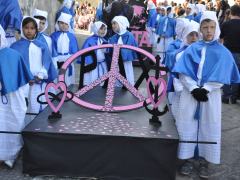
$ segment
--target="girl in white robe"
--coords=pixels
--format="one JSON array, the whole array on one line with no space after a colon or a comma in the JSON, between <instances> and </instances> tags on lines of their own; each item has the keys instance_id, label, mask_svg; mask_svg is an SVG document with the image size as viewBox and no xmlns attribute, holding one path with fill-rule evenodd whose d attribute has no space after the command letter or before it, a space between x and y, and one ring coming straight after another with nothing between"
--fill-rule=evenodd
<instances>
[{"instance_id":1,"label":"girl in white robe","mask_svg":"<svg viewBox=\"0 0 240 180\"><path fill-rule=\"evenodd\" d=\"M53 81L57 77L57 73L52 61L51 55L46 44L42 42L37 39L37 34L38 28L37 23L35 19L31 17L24 17L21 27L22 27L21 36L23 37L19 41L15 42L11 47L19 52L23 56L24 60L34 77L34 80L30 82L32 85L29 92L28 98L29 102L28 111L30 113L38 113L42 111L47 105L42 105L37 102L37 98L39 94L43 93L45 91L46 83ZM46 98L43 96L39 99L44 102ZM33 116L30 118L32 119L35 117Z\"/></svg>"},{"instance_id":2,"label":"girl in white robe","mask_svg":"<svg viewBox=\"0 0 240 180\"><path fill-rule=\"evenodd\" d=\"M5 48L4 45L6 42L5 35L4 31L0 30L1 39L0 56L1 56L0 61L0 109L0 131L9 132L16 132L20 133L25 126L24 120L27 109L27 107L25 99L28 95L29 86L28 82L34 78L31 73L25 64L21 56L18 52L14 50L9 48ZM21 135L18 134L0 133L0 162L4 160L4 163L12 169L14 162L18 155L18 153L22 147L22 142Z\"/></svg>"},{"instance_id":3,"label":"girl in white robe","mask_svg":"<svg viewBox=\"0 0 240 180\"><path fill-rule=\"evenodd\" d=\"M176 51L176 56L175 54L176 60L175 59L176 63L180 58L184 52L185 49L191 44L197 41L198 39L198 37L199 23L198 23L194 21L189 21L185 26L182 33L183 39L183 41L180 49ZM174 77L173 82L174 91L172 95L172 100L171 105L172 103L171 110L173 115L175 119L177 119L179 112L179 100L183 89L183 85L179 79L175 78Z\"/></svg>"},{"instance_id":4,"label":"girl in white robe","mask_svg":"<svg viewBox=\"0 0 240 180\"><path fill-rule=\"evenodd\" d=\"M97 67L93 70L84 74L84 85L88 85L89 84L95 80L99 78L106 73L108 72L107 67L105 55L106 49L99 49L95 51L95 54L97 58ZM104 43L108 44L107 43L106 39L104 39L105 34L106 36L107 30L107 25L102 22L98 21L92 25L92 29L91 29L94 34L85 40L82 49L87 48L92 46L101 45ZM93 63L93 61L92 56L87 56L85 60L85 64L89 64Z\"/></svg>"},{"instance_id":5,"label":"girl in white robe","mask_svg":"<svg viewBox=\"0 0 240 180\"><path fill-rule=\"evenodd\" d=\"M126 17L122 16L115 16L112 21L112 28L113 30L116 34L112 36L109 40L109 43L112 44L120 44L129 45L137 47L137 44L135 39L132 33L127 30L127 29L129 26L130 25ZM125 73L126 77L130 84L134 85L134 74L132 62L133 61L137 59L137 55L135 51L121 48L120 52L122 59ZM117 84L117 86L121 86L121 84Z\"/></svg>"}]
</instances>

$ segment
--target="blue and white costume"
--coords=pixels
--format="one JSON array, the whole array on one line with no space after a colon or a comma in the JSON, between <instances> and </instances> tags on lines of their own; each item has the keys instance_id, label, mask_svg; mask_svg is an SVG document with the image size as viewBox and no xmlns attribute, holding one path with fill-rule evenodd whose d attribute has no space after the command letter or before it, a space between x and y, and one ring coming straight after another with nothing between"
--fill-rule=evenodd
<instances>
[{"instance_id":1,"label":"blue and white costume","mask_svg":"<svg viewBox=\"0 0 240 180\"><path fill-rule=\"evenodd\" d=\"M129 27L129 23L126 17L122 16L115 16L112 21L118 23L120 30L119 32L115 32L116 34L112 36L109 40L109 43L112 44L120 44L129 45L137 47L137 43L132 33L128 31L127 32L127 27ZM130 84L134 85L134 74L132 62L133 61L136 59L137 59L137 55L135 51L128 49L121 49L121 56L122 58L125 71L126 77Z\"/></svg>"},{"instance_id":2,"label":"blue and white costume","mask_svg":"<svg viewBox=\"0 0 240 180\"><path fill-rule=\"evenodd\" d=\"M202 4L196 4L196 11L197 15L194 17L194 21L198 22L199 23L201 19L201 17L204 11L206 11L206 6Z\"/></svg>"},{"instance_id":3,"label":"blue and white costume","mask_svg":"<svg viewBox=\"0 0 240 180\"><path fill-rule=\"evenodd\" d=\"M46 44L40 41L36 38L32 40L27 39L22 30L21 34L22 38L18 41L12 44L11 48L14 49L20 53L23 57L25 63L30 70L34 77L37 78L41 79L41 81L33 84L30 88L29 95L28 94L29 100L29 104L28 111L32 113L38 113L42 111L45 106L41 105L37 102L37 96L45 91L46 82L47 83L52 81L57 77L57 73L52 61L52 59L47 46ZM45 101L45 97L43 95L41 101ZM25 20L24 19L29 17L24 17L23 21ZM36 21L33 17L32 20ZM37 33L36 36L37 38Z\"/></svg>"},{"instance_id":4,"label":"blue and white costume","mask_svg":"<svg viewBox=\"0 0 240 180\"><path fill-rule=\"evenodd\" d=\"M108 71L106 62L105 53L106 50L104 49L97 49L99 50L95 50L95 52L97 59L97 67L93 70L89 72L84 74L84 85L88 85L89 84L100 77ZM85 40L85 41L82 48L83 49L94 46L104 44L102 43L107 43L106 39L103 38L106 34L107 32L107 25L99 21L96 21L92 26L92 31L94 34ZM106 28L106 32L104 36L102 37L98 34L99 30L102 26L105 26ZM87 56L85 60L85 64L91 64L93 61L92 56Z\"/></svg>"},{"instance_id":5,"label":"blue and white costume","mask_svg":"<svg viewBox=\"0 0 240 180\"><path fill-rule=\"evenodd\" d=\"M7 0L9 1L4 0L0 0L0 23L6 33L6 37L8 42L8 46L9 46L14 42L16 41L15 35L15 31L18 30L20 30L20 27L22 19L22 13L19 4L20 3L16 0Z\"/></svg>"},{"instance_id":6,"label":"blue and white costume","mask_svg":"<svg viewBox=\"0 0 240 180\"><path fill-rule=\"evenodd\" d=\"M25 63L21 55L16 51L12 49L1 46L0 51L0 98L0 131L20 132L25 126L24 120L27 109L25 101L25 97L27 97L29 88L28 82L34 78L31 73ZM15 160L17 158L18 154L22 147L22 142L21 135L13 134L8 134L0 133L0 161L4 161L9 167L12 167ZM4 34L0 30L1 37L3 36L5 38ZM4 44L2 40L0 42Z\"/></svg>"},{"instance_id":7,"label":"blue and white costume","mask_svg":"<svg viewBox=\"0 0 240 180\"><path fill-rule=\"evenodd\" d=\"M74 33L74 17L75 15L74 10L72 6L73 6L73 0L64 0L60 9L57 11L55 21L57 23L59 16L60 18L61 13L65 13L71 15L71 17L69 25L70 25L69 28L69 32Z\"/></svg>"},{"instance_id":8,"label":"blue and white costume","mask_svg":"<svg viewBox=\"0 0 240 180\"><path fill-rule=\"evenodd\" d=\"M181 159L188 159L193 157L196 148L199 156L204 158L211 163L220 164L221 132L221 88L223 84L240 83L240 77L237 67L231 54L226 48L217 41L220 34L220 30L215 12L211 11L205 11L202 16L201 22L205 19L210 19L216 21L216 27L214 39L211 42L201 41L194 43L186 49L172 71L179 74L179 79L183 85L183 89L179 101L179 112L177 116L176 123L177 129L179 134L180 140L203 141L217 142L217 144L194 144L180 143L178 157ZM192 90L199 87L202 87L208 91L208 102L200 102L195 100L191 93Z\"/></svg>"},{"instance_id":9,"label":"blue and white costume","mask_svg":"<svg viewBox=\"0 0 240 180\"><path fill-rule=\"evenodd\" d=\"M70 31L61 31L63 30L59 29L58 22L60 21L65 23L69 25L70 28L70 23L71 17L70 15L65 13L61 13L61 15L58 19L56 26L57 31L51 34L53 49L57 54L58 55L53 58L54 63L57 69L57 62L59 63L64 62L72 55L76 53L79 49L77 40L74 34L69 32ZM68 68L66 72L65 79L65 81L67 85L68 86L72 84L75 84L75 70L73 62Z\"/></svg>"},{"instance_id":10,"label":"blue and white costume","mask_svg":"<svg viewBox=\"0 0 240 180\"><path fill-rule=\"evenodd\" d=\"M194 18L195 18L193 14L194 14L195 6L194 4L188 3L187 8L190 8L191 10L189 14L185 16L185 18L190 20L194 20Z\"/></svg>"},{"instance_id":11,"label":"blue and white costume","mask_svg":"<svg viewBox=\"0 0 240 180\"><path fill-rule=\"evenodd\" d=\"M185 50L190 44L189 45L187 41L187 37L191 32L195 32L198 33L199 29L199 23L195 22L196 21L192 21L187 24L186 25L183 31L183 41L180 49L175 52L175 64L180 59ZM175 78L173 78L173 85L174 91L172 95L172 104L171 108L173 115L175 118L176 119L178 118L179 110L179 102L181 95L181 94L183 90L183 85L179 79Z\"/></svg>"},{"instance_id":12,"label":"blue and white costume","mask_svg":"<svg viewBox=\"0 0 240 180\"><path fill-rule=\"evenodd\" d=\"M176 34L175 32L176 20L169 15L170 16L165 16L161 17L160 18L157 24L156 31L156 33L158 37L158 39L155 46L153 46L153 54L155 55L159 55L161 58L161 62L164 60L166 51L167 51L168 45L172 42L174 37Z\"/></svg>"}]
</instances>

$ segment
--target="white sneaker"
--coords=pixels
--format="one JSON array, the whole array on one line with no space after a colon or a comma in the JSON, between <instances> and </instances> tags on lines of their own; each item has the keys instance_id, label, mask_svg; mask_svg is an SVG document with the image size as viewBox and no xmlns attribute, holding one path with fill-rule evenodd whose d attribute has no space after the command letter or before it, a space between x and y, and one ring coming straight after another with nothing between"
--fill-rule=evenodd
<instances>
[{"instance_id":1,"label":"white sneaker","mask_svg":"<svg viewBox=\"0 0 240 180\"><path fill-rule=\"evenodd\" d=\"M13 168L14 160L7 160L3 162L10 168Z\"/></svg>"}]
</instances>

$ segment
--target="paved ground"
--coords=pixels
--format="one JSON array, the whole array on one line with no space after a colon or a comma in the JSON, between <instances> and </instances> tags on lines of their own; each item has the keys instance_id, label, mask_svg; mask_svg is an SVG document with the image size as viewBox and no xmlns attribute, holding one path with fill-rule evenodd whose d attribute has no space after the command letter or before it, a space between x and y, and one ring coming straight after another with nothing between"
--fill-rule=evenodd
<instances>
[{"instance_id":1,"label":"paved ground","mask_svg":"<svg viewBox=\"0 0 240 180\"><path fill-rule=\"evenodd\" d=\"M210 171L211 175L210 180L239 180L240 178L240 119L240 100L238 103L233 105L227 105L223 104L222 113L222 156L221 154L222 160L221 165L210 166ZM63 180L70 180L74 179L85 180L89 180L89 178L85 178L75 177L77 178L48 176L40 177L42 176L35 177L31 177L22 174L21 155L15 165L13 169L8 169L5 165L0 165L0 180L58 180L56 179ZM199 178L196 169L193 174L188 177L182 176L177 173L176 180L199 180Z\"/></svg>"}]
</instances>

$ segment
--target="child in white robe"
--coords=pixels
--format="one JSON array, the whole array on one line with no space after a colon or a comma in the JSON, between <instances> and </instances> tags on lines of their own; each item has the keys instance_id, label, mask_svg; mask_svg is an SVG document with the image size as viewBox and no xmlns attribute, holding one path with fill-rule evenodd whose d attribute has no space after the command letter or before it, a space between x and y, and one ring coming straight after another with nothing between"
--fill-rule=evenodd
<instances>
[{"instance_id":1,"label":"child in white robe","mask_svg":"<svg viewBox=\"0 0 240 180\"><path fill-rule=\"evenodd\" d=\"M56 68L60 69L63 63L72 55L76 53L79 49L77 40L74 34L69 32L70 22L72 16L68 14L64 13L61 13L61 14L57 21L56 26L55 26L57 31L51 34L52 41L53 47L53 51L56 51L57 55L57 56L53 58L54 63ZM72 63L68 68L65 74L65 82L67 86L72 85L70 84L75 84L75 72L74 63Z\"/></svg>"},{"instance_id":2,"label":"child in white robe","mask_svg":"<svg viewBox=\"0 0 240 180\"><path fill-rule=\"evenodd\" d=\"M223 84L240 83L240 77L239 72L231 53L223 45L218 42L220 31L216 13L212 11L205 11L202 15L200 23L200 33L202 40L194 43L186 49L174 67L173 72L178 73L179 79L183 85L183 89L179 101L179 115L176 120L176 124L180 140L187 141L194 141L197 143L179 143L179 149L178 158L186 160L179 172L185 175L189 175L193 169L193 156L199 163L199 177L207 179L209 176L208 167L208 163L220 164L221 140L221 88ZM206 142L207 143L198 143L201 141ZM217 143L215 144L211 144L207 142Z\"/></svg>"},{"instance_id":3,"label":"child in white robe","mask_svg":"<svg viewBox=\"0 0 240 180\"><path fill-rule=\"evenodd\" d=\"M198 39L198 37L199 23L198 23L194 21L189 21L183 30L182 34L183 36L183 41L180 49L176 51L175 60L176 63L180 58L184 52L185 49L193 43L197 41ZM172 104L171 108L174 118L177 119L179 115L179 100L183 89L183 85L179 79L175 78L173 80L174 93L172 95Z\"/></svg>"},{"instance_id":4,"label":"child in white robe","mask_svg":"<svg viewBox=\"0 0 240 180\"><path fill-rule=\"evenodd\" d=\"M112 28L113 30L116 34L112 36L109 40L109 43L112 44L120 44L129 45L137 47L137 44L135 39L132 33L127 30L128 26L129 28L129 23L127 18L123 16L115 16L112 21ZM123 63L125 73L126 77L130 84L134 85L134 74L132 62L133 61L137 59L137 55L135 51L128 49L124 49L122 48L120 53Z\"/></svg>"},{"instance_id":5,"label":"child in white robe","mask_svg":"<svg viewBox=\"0 0 240 180\"><path fill-rule=\"evenodd\" d=\"M12 49L3 47L7 41L5 37L5 34L2 28L0 28L1 43L0 52L0 89L0 131L20 133L25 126L24 120L27 109L27 107L25 99L28 95L29 86L28 82L34 78L31 73L25 64L23 59L20 54L16 51ZM17 134L0 133L0 162L3 162L12 169L15 159L17 158L18 154L22 147L22 142L21 135Z\"/></svg>"},{"instance_id":6,"label":"child in white robe","mask_svg":"<svg viewBox=\"0 0 240 180\"><path fill-rule=\"evenodd\" d=\"M40 39L46 42L48 46L50 52L52 55L52 41L51 39L45 32L48 27L48 22L47 20L48 16L48 12L46 11L41 10L37 9L34 9L33 14L33 16L34 18L39 20L40 22L39 21L38 31L38 33L39 31L38 36L41 36Z\"/></svg>"},{"instance_id":7,"label":"child in white robe","mask_svg":"<svg viewBox=\"0 0 240 180\"><path fill-rule=\"evenodd\" d=\"M84 74L84 85L88 85L89 84L95 80L99 78L104 74L107 73L107 67L105 55L106 50L104 49L99 49L95 51L95 54L97 58L97 67L93 70ZM92 31L94 34L85 40L82 49L87 48L92 46L101 45L104 43L108 44L107 43L107 40L103 38L106 35L107 31L107 25L102 22L98 21L92 25ZM85 60L85 64L89 64L93 63L93 57L91 56L87 56Z\"/></svg>"},{"instance_id":8,"label":"child in white robe","mask_svg":"<svg viewBox=\"0 0 240 180\"><path fill-rule=\"evenodd\" d=\"M57 73L52 61L51 55L46 44L41 41L37 40L37 34L38 28L37 23L35 19L31 17L24 17L21 27L22 27L21 36L23 37L19 41L15 42L11 47L19 52L23 56L25 63L30 70L34 77L34 81L31 81L32 86L30 87L29 96L28 94L29 99L29 103L28 112L33 113L38 113L42 111L46 105L42 105L37 102L37 98L39 94L43 93L45 91L46 83L53 81L57 77ZM45 97L43 95L40 99L41 101L45 101ZM33 119L34 117L30 118Z\"/></svg>"}]
</instances>

